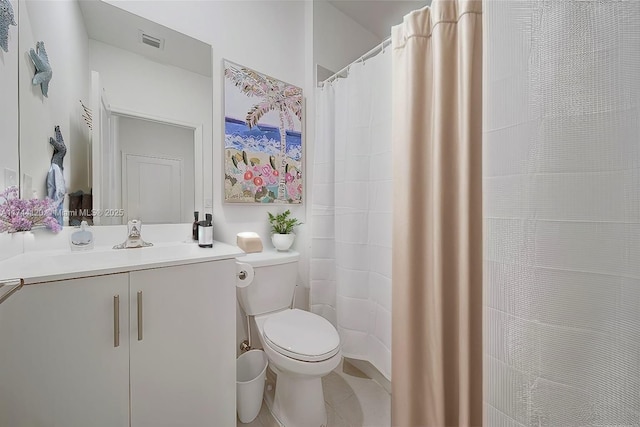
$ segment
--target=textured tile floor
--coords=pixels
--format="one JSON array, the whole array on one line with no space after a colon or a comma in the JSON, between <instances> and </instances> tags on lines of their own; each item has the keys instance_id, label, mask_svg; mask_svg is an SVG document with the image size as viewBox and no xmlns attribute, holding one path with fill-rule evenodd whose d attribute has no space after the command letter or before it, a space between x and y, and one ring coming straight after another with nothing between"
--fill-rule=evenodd
<instances>
[{"instance_id":1,"label":"textured tile floor","mask_svg":"<svg viewBox=\"0 0 640 427\"><path fill-rule=\"evenodd\" d=\"M343 365L342 362L333 372L323 378L323 385L328 418L328 427L389 427L391 423L390 410L390 396L384 388L348 363ZM248 424L237 423L237 427L249 426L254 427L279 427L277 423L273 418L264 402L257 418L252 422ZM267 381L271 381L273 377L270 375Z\"/></svg>"}]
</instances>

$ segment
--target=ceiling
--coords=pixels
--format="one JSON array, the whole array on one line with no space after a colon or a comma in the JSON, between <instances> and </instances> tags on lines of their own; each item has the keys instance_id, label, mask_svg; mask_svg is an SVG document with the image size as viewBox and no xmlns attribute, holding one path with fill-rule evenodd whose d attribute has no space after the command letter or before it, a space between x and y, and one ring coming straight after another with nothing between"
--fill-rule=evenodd
<instances>
[{"instance_id":1,"label":"ceiling","mask_svg":"<svg viewBox=\"0 0 640 427\"><path fill-rule=\"evenodd\" d=\"M380 39L383 40L389 37L391 27L402 22L403 16L413 10L419 9L431 3L431 0L355 0L328 0L332 5L351 18Z\"/></svg>"},{"instance_id":2,"label":"ceiling","mask_svg":"<svg viewBox=\"0 0 640 427\"><path fill-rule=\"evenodd\" d=\"M78 1L84 18L85 26L89 38L144 56L157 62L189 70L210 77L212 73L211 46L205 43L143 18L101 1L95 0ZM157 49L141 43L141 32L163 40L165 48Z\"/></svg>"}]
</instances>

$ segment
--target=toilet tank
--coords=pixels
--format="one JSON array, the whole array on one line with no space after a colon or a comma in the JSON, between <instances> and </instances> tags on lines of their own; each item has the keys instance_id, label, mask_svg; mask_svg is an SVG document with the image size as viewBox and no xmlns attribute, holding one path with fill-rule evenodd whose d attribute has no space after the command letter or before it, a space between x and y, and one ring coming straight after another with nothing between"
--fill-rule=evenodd
<instances>
[{"instance_id":1,"label":"toilet tank","mask_svg":"<svg viewBox=\"0 0 640 427\"><path fill-rule=\"evenodd\" d=\"M243 280L237 277L237 295L239 303L247 315L258 315L283 309L290 307L293 299L298 271L298 265L299 253L291 251L287 252L266 251L264 252L247 254L236 259L238 273L244 270L253 270L253 272L247 271L247 278Z\"/></svg>"}]
</instances>

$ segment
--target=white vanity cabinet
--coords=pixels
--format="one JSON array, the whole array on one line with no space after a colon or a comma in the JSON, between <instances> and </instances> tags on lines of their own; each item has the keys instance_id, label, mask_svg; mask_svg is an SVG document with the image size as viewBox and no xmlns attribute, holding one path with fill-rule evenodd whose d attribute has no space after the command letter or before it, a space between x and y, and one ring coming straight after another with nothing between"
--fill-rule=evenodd
<instances>
[{"instance_id":1,"label":"white vanity cabinet","mask_svg":"<svg viewBox=\"0 0 640 427\"><path fill-rule=\"evenodd\" d=\"M0 427L163 427L176 426L195 427L235 425L235 264L233 259L211 261L24 286L0 306Z\"/></svg>"},{"instance_id":2,"label":"white vanity cabinet","mask_svg":"<svg viewBox=\"0 0 640 427\"><path fill-rule=\"evenodd\" d=\"M169 427L186 426L199 427L236 426L235 403L236 396L235 385L235 263L232 259L213 263L201 263L168 268L130 272L130 344L131 427ZM142 327L138 328L138 298L139 294L142 310Z\"/></svg>"},{"instance_id":3,"label":"white vanity cabinet","mask_svg":"<svg viewBox=\"0 0 640 427\"><path fill-rule=\"evenodd\" d=\"M0 427L79 427L98 426L125 427L129 425L129 343L126 337L128 320L129 275L125 273L25 286L0 305ZM121 330L119 347L114 347L114 298L118 294L120 301L119 319Z\"/></svg>"}]
</instances>

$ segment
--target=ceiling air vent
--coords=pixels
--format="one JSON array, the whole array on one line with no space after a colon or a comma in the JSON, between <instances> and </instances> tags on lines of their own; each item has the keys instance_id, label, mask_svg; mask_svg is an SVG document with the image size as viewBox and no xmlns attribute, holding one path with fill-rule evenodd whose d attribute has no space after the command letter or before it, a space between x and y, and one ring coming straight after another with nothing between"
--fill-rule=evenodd
<instances>
[{"instance_id":1,"label":"ceiling air vent","mask_svg":"<svg viewBox=\"0 0 640 427\"><path fill-rule=\"evenodd\" d=\"M150 35L139 29L139 38L140 42L147 45L157 49L164 50L164 45L165 39L161 38Z\"/></svg>"}]
</instances>

